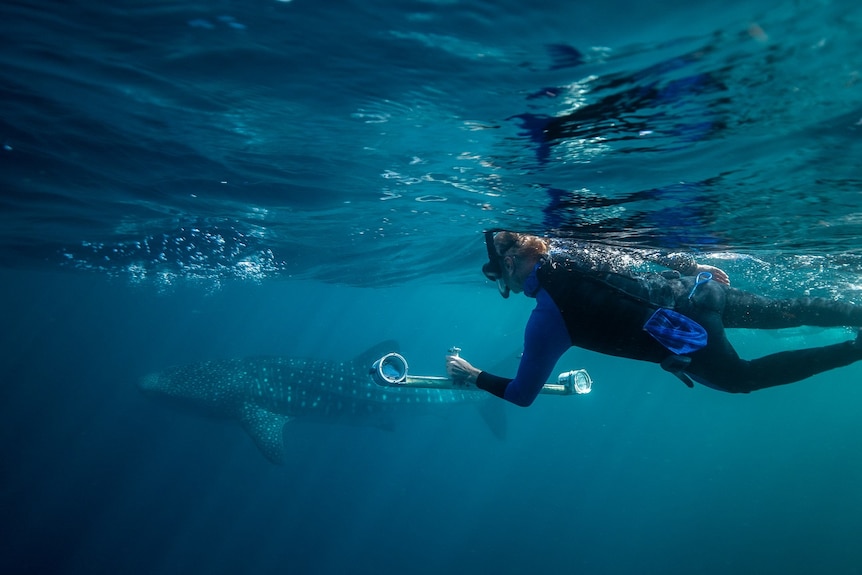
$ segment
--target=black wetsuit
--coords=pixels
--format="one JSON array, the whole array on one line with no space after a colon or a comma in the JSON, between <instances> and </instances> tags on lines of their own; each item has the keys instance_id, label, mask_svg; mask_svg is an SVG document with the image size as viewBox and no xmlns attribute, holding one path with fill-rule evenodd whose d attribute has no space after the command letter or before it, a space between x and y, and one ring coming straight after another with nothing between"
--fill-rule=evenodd
<instances>
[{"instance_id":1,"label":"black wetsuit","mask_svg":"<svg viewBox=\"0 0 862 575\"><path fill-rule=\"evenodd\" d=\"M530 405L560 357L571 345L611 355L659 363L685 380L690 377L705 385L728 392L745 392L795 382L821 372L862 360L862 343L851 341L822 347L783 352L752 360L742 360L726 338L725 328L775 329L802 326L862 326L862 307L821 298L771 299L711 281L699 285L690 299L697 278L676 272L654 273L626 273L583 267L581 262L553 258L539 263L525 285L525 294L538 300L526 329L524 355L516 378L512 380L482 372L477 379L477 386L519 405ZM677 357L644 330L644 325L657 308L672 309L696 321L707 331L708 343L704 348Z\"/></svg>"}]
</instances>

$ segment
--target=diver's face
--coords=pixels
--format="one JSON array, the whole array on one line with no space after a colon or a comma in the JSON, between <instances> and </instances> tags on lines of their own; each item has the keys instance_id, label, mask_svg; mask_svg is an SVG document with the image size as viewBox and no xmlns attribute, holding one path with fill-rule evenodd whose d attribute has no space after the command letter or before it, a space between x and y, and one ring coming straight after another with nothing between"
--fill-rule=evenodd
<instances>
[{"instance_id":1,"label":"diver's face","mask_svg":"<svg viewBox=\"0 0 862 575\"><path fill-rule=\"evenodd\" d=\"M520 259L518 256L505 256L502 260L502 279L508 290L514 293L518 293L522 292L523 279L521 276L519 267Z\"/></svg>"},{"instance_id":2,"label":"diver's face","mask_svg":"<svg viewBox=\"0 0 862 575\"><path fill-rule=\"evenodd\" d=\"M516 256L509 255L498 258L496 265L488 263L483 266L483 272L487 279L496 283L499 293L504 299L509 297L510 292L519 293L523 290L519 281L517 271L518 269Z\"/></svg>"}]
</instances>

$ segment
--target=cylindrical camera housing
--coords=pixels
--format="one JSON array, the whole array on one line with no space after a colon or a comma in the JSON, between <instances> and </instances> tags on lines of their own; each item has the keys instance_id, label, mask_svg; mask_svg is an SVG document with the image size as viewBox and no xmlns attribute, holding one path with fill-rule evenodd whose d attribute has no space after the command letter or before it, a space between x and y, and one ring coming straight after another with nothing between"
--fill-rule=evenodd
<instances>
[{"instance_id":1,"label":"cylindrical camera housing","mask_svg":"<svg viewBox=\"0 0 862 575\"><path fill-rule=\"evenodd\" d=\"M408 371L408 365L406 359L398 353L389 353L377 360L372 366L370 373L371 377L378 385L387 386L397 386L405 383Z\"/></svg>"},{"instance_id":2,"label":"cylindrical camera housing","mask_svg":"<svg viewBox=\"0 0 862 575\"><path fill-rule=\"evenodd\" d=\"M561 373L558 377L558 383L573 391L577 394L588 394L591 390L592 381L587 371L583 369Z\"/></svg>"}]
</instances>

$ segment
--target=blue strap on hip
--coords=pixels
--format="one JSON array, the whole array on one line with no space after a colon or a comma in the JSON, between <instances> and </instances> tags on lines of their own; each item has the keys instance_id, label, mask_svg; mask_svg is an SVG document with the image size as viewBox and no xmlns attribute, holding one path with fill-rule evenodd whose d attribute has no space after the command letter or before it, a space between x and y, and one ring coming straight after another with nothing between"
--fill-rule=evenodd
<instances>
[{"instance_id":1,"label":"blue strap on hip","mask_svg":"<svg viewBox=\"0 0 862 575\"><path fill-rule=\"evenodd\" d=\"M699 286L711 280L713 276L711 272L700 272L696 277L696 281L689 294L687 299L691 300L695 294L696 291Z\"/></svg>"}]
</instances>

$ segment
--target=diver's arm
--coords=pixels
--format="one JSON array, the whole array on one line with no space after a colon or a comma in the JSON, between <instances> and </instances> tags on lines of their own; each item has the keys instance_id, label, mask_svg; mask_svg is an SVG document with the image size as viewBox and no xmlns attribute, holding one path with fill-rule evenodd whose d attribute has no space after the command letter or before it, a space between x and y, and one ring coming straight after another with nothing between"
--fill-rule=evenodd
<instances>
[{"instance_id":1,"label":"diver's arm","mask_svg":"<svg viewBox=\"0 0 862 575\"><path fill-rule=\"evenodd\" d=\"M717 282L726 285L730 285L730 281L729 277L725 271L717 267L703 264L698 264L696 270L696 275L705 272L713 274L711 279Z\"/></svg>"},{"instance_id":2,"label":"diver's arm","mask_svg":"<svg viewBox=\"0 0 862 575\"><path fill-rule=\"evenodd\" d=\"M447 371L453 379L474 383L479 388L517 405L525 407L531 405L541 390L559 359L571 345L571 340L559 310L545 290L540 290L537 296L537 305L530 317L525 332L525 347L515 379L509 379L478 370L460 357L449 357L447 363Z\"/></svg>"},{"instance_id":3,"label":"diver's arm","mask_svg":"<svg viewBox=\"0 0 862 575\"><path fill-rule=\"evenodd\" d=\"M680 252L669 253L656 251L654 252L648 252L644 254L646 260L677 271L683 275L696 275L698 265L694 256L688 253Z\"/></svg>"},{"instance_id":4,"label":"diver's arm","mask_svg":"<svg viewBox=\"0 0 862 575\"><path fill-rule=\"evenodd\" d=\"M457 355L447 355L446 360L446 370L449 377L455 382L459 384L476 385L478 377L482 371L473 366L465 359Z\"/></svg>"},{"instance_id":5,"label":"diver's arm","mask_svg":"<svg viewBox=\"0 0 862 575\"><path fill-rule=\"evenodd\" d=\"M707 272L712 274L712 279L722 284L729 285L730 283L729 277L724 271L717 267L703 264L698 264L694 256L688 253L678 252L671 253L657 252L651 252L645 255L645 259L676 271L683 275L691 276L695 276L700 273Z\"/></svg>"},{"instance_id":6,"label":"diver's arm","mask_svg":"<svg viewBox=\"0 0 862 575\"><path fill-rule=\"evenodd\" d=\"M516 377L506 387L503 398L517 405L524 407L531 405L543 388L560 358L571 346L571 338L561 313L547 291L540 289L537 295L537 305L532 313L525 330L524 352L521 359Z\"/></svg>"}]
</instances>

